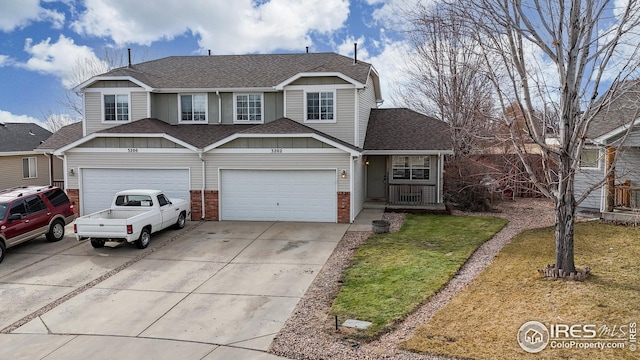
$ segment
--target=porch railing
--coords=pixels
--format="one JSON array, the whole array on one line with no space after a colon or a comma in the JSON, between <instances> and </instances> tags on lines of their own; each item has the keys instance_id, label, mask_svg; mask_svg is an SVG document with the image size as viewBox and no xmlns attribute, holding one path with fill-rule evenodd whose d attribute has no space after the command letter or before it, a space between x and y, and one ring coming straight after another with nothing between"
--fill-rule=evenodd
<instances>
[{"instance_id":1,"label":"porch railing","mask_svg":"<svg viewBox=\"0 0 640 360\"><path fill-rule=\"evenodd\" d=\"M437 203L436 186L434 185L410 184L389 184L389 196L388 203L391 205L399 205L416 206L433 204Z\"/></svg>"},{"instance_id":2,"label":"porch railing","mask_svg":"<svg viewBox=\"0 0 640 360\"><path fill-rule=\"evenodd\" d=\"M618 208L629 209L636 209L640 208L640 187L633 187L630 180L626 180L621 184L615 185L615 200L614 207Z\"/></svg>"}]
</instances>

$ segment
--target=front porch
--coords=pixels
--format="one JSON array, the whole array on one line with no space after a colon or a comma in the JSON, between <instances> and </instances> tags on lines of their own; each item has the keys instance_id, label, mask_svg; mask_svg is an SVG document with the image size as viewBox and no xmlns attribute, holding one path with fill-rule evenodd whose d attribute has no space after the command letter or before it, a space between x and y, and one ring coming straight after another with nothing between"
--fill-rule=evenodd
<instances>
[{"instance_id":1,"label":"front porch","mask_svg":"<svg viewBox=\"0 0 640 360\"><path fill-rule=\"evenodd\" d=\"M447 210L442 200L442 176L443 154L434 155L389 155L367 156L365 161L366 173L366 201L363 208L394 210L425 211L434 211L441 212Z\"/></svg>"},{"instance_id":2,"label":"front porch","mask_svg":"<svg viewBox=\"0 0 640 360\"><path fill-rule=\"evenodd\" d=\"M613 206L606 210L609 211L603 211L601 216L603 220L628 223L633 224L640 224L640 187L632 186L631 180L625 180L614 186L613 199Z\"/></svg>"}]
</instances>

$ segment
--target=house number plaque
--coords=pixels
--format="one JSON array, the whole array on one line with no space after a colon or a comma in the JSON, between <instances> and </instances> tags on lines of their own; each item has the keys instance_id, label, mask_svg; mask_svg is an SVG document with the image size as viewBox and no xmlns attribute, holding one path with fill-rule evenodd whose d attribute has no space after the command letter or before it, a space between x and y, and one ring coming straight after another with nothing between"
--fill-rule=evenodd
<instances>
[{"instance_id":1,"label":"house number plaque","mask_svg":"<svg viewBox=\"0 0 640 360\"><path fill-rule=\"evenodd\" d=\"M283 149L281 148L272 148L271 151L271 153L282 153L283 151Z\"/></svg>"}]
</instances>

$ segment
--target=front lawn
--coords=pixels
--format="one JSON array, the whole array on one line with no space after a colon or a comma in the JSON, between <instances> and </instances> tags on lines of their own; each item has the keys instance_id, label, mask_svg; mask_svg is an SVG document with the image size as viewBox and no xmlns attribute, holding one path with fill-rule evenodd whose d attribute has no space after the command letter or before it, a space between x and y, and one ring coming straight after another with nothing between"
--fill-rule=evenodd
<instances>
[{"instance_id":1,"label":"front lawn","mask_svg":"<svg viewBox=\"0 0 640 360\"><path fill-rule=\"evenodd\" d=\"M357 336L372 337L390 329L445 285L455 274L477 247L489 239L508 222L499 218L440 215L408 215L399 232L372 236L357 251L352 264L346 271L343 285L332 307L332 313L338 316L340 323L347 319L355 319L374 323L368 330L357 334Z\"/></svg>"},{"instance_id":2,"label":"front lawn","mask_svg":"<svg viewBox=\"0 0 640 360\"><path fill-rule=\"evenodd\" d=\"M634 344L628 341L634 324L640 323L640 228L607 225L596 222L576 223L575 236L575 249L576 267L592 267L591 277L582 282L542 279L536 270L554 262L554 228L537 229L523 232L504 248L491 265L471 285L456 296L427 323L423 325L402 347L408 350L462 358L487 359L545 358L606 359L638 359L640 350L632 351ZM538 321L548 328L552 325L580 325L576 329L582 331L581 324L596 325L599 341L591 341L573 336L574 344L550 341L540 353L530 354L521 349L517 341L519 327L527 321ZM624 349L576 349L591 343L609 344L608 338L627 338ZM557 344L572 346L571 349L559 349ZM575 334L589 336L588 332ZM610 329L607 334L603 327Z\"/></svg>"}]
</instances>

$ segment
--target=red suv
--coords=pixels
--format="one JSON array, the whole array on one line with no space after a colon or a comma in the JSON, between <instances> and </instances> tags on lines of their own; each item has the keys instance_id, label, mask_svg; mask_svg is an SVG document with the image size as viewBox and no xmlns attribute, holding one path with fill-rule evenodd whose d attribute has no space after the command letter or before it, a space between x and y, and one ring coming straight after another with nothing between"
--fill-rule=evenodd
<instances>
[{"instance_id":1,"label":"red suv","mask_svg":"<svg viewBox=\"0 0 640 360\"><path fill-rule=\"evenodd\" d=\"M74 220L73 205L63 190L57 187L49 186L24 186L0 191L0 263L3 259L6 249L45 234L48 241L53 242L61 240L64 236L65 226Z\"/></svg>"}]
</instances>

